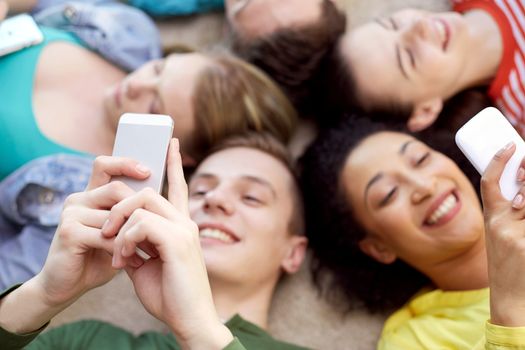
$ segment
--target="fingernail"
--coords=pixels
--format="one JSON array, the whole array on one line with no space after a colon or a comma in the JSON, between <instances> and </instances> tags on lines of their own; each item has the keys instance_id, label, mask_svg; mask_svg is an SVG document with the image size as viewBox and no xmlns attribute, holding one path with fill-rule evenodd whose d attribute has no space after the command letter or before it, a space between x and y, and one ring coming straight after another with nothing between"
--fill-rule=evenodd
<instances>
[{"instance_id":1,"label":"fingernail","mask_svg":"<svg viewBox=\"0 0 525 350\"><path fill-rule=\"evenodd\" d=\"M511 148L514 144L514 142L512 141L507 144L501 149L497 152L497 155L501 155L502 154Z\"/></svg>"},{"instance_id":2,"label":"fingernail","mask_svg":"<svg viewBox=\"0 0 525 350\"><path fill-rule=\"evenodd\" d=\"M136 169L140 172L145 174L149 173L149 168L148 168L145 166L141 164L137 164L136 167Z\"/></svg>"},{"instance_id":3,"label":"fingernail","mask_svg":"<svg viewBox=\"0 0 525 350\"><path fill-rule=\"evenodd\" d=\"M522 194L517 194L513 200L512 204L513 208L519 209L519 207L520 209L523 202L523 198L524 199Z\"/></svg>"},{"instance_id":4,"label":"fingernail","mask_svg":"<svg viewBox=\"0 0 525 350\"><path fill-rule=\"evenodd\" d=\"M521 166L518 170L517 176L517 180L520 182L523 182L525 179L525 169L522 167Z\"/></svg>"},{"instance_id":5,"label":"fingernail","mask_svg":"<svg viewBox=\"0 0 525 350\"><path fill-rule=\"evenodd\" d=\"M112 260L112 267L115 268L116 266L116 255L113 255Z\"/></svg>"}]
</instances>

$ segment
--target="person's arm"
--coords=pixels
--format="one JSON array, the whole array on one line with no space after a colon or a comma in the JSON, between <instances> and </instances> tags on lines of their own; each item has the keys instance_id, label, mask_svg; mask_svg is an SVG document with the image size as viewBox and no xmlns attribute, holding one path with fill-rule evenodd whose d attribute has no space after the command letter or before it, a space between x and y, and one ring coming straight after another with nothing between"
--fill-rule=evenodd
<instances>
[{"instance_id":1,"label":"person's arm","mask_svg":"<svg viewBox=\"0 0 525 350\"><path fill-rule=\"evenodd\" d=\"M9 6L9 11L12 13L30 12L36 5L38 2L38 0L5 0L5 1Z\"/></svg>"},{"instance_id":2,"label":"person's arm","mask_svg":"<svg viewBox=\"0 0 525 350\"><path fill-rule=\"evenodd\" d=\"M7 2L5 1L0 1L0 21L1 21L6 18L9 8L9 6Z\"/></svg>"},{"instance_id":3,"label":"person's arm","mask_svg":"<svg viewBox=\"0 0 525 350\"><path fill-rule=\"evenodd\" d=\"M181 158L177 140L171 141L168 157L168 201L152 190L146 189L120 202L111 209L109 219L101 233L108 239L116 237L113 253L113 268L125 268L133 283L137 295L147 311L170 327L183 349L238 349L239 345L228 328L220 321L215 308L200 243L198 226L190 219L188 205L188 191L183 175ZM136 252L137 246L152 257L144 262Z\"/></svg>"},{"instance_id":4,"label":"person's arm","mask_svg":"<svg viewBox=\"0 0 525 350\"><path fill-rule=\"evenodd\" d=\"M111 254L113 250L113 240L101 236L101 229L109 214L109 208L135 192L120 182L109 183L111 176L123 175L141 179L150 175L140 171L134 161L123 159L108 161L109 157L98 157L94 164L94 169L86 191L69 196L64 207L61 220L49 251L47 259L40 273L1 300L0 301L0 327L7 332L22 334L33 332L41 328L54 316L73 302L85 292L110 280L116 272L111 266Z\"/></svg>"},{"instance_id":5,"label":"person's arm","mask_svg":"<svg viewBox=\"0 0 525 350\"><path fill-rule=\"evenodd\" d=\"M481 183L481 190L483 201L485 222L490 294L490 322L487 326L487 348L494 349L525 347L525 184L512 202L505 200L500 191L499 182L505 166L517 147L513 144L509 144L495 155L484 174ZM517 180L523 183L525 179L525 159L517 176Z\"/></svg>"}]
</instances>

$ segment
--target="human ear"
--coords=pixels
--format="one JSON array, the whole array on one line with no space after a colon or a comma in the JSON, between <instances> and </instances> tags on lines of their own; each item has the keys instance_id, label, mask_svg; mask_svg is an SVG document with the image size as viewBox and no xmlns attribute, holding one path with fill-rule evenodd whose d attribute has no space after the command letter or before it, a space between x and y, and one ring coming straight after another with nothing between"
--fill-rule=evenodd
<instances>
[{"instance_id":1,"label":"human ear","mask_svg":"<svg viewBox=\"0 0 525 350\"><path fill-rule=\"evenodd\" d=\"M308 240L305 236L295 235L290 238L289 246L284 257L282 261L281 266L284 271L289 274L293 274L299 270L303 261L305 257Z\"/></svg>"},{"instance_id":2,"label":"human ear","mask_svg":"<svg viewBox=\"0 0 525 350\"><path fill-rule=\"evenodd\" d=\"M384 264L389 264L394 263L397 258L396 254L385 244L379 239L375 237L366 237L360 241L359 244L361 251L375 260Z\"/></svg>"},{"instance_id":3,"label":"human ear","mask_svg":"<svg viewBox=\"0 0 525 350\"><path fill-rule=\"evenodd\" d=\"M443 101L441 97L437 97L418 103L415 105L407 123L408 129L413 132L417 132L427 128L435 122L443 108Z\"/></svg>"}]
</instances>

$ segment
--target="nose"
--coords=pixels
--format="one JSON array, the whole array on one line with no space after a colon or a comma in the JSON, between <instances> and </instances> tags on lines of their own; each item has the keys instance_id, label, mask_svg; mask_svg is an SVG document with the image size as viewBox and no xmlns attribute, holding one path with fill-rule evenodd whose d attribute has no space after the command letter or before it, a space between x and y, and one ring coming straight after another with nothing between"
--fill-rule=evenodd
<instances>
[{"instance_id":1,"label":"nose","mask_svg":"<svg viewBox=\"0 0 525 350\"><path fill-rule=\"evenodd\" d=\"M412 186L412 191L411 198L414 203L419 203L423 201L428 198L432 197L435 191L435 186L436 182L434 177L424 175L420 173L410 174L410 182Z\"/></svg>"},{"instance_id":2,"label":"nose","mask_svg":"<svg viewBox=\"0 0 525 350\"><path fill-rule=\"evenodd\" d=\"M219 213L225 215L229 215L233 214L234 210L234 206L231 198L226 189L220 188L216 188L205 193L204 202L204 210L209 213Z\"/></svg>"},{"instance_id":3,"label":"nose","mask_svg":"<svg viewBox=\"0 0 525 350\"><path fill-rule=\"evenodd\" d=\"M429 30L429 24L427 19L423 18L418 18L413 21L410 25L406 26L402 32L402 36L404 40L408 43L410 43L418 39L423 39L423 40L428 38Z\"/></svg>"},{"instance_id":4,"label":"nose","mask_svg":"<svg viewBox=\"0 0 525 350\"><path fill-rule=\"evenodd\" d=\"M142 94L152 92L156 89L156 81L153 79L135 79L133 80L129 80L126 85L126 96L130 99L135 99L141 96Z\"/></svg>"}]
</instances>

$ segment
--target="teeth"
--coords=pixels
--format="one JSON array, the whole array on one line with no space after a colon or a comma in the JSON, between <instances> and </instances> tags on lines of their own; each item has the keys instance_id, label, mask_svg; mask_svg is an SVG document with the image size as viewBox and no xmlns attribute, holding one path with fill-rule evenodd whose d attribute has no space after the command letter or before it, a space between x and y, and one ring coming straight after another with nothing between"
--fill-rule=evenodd
<instances>
[{"instance_id":1,"label":"teeth","mask_svg":"<svg viewBox=\"0 0 525 350\"><path fill-rule=\"evenodd\" d=\"M228 243L234 243L234 239L229 235L221 230L207 228L200 231L200 237L216 239L223 242Z\"/></svg>"},{"instance_id":2,"label":"teeth","mask_svg":"<svg viewBox=\"0 0 525 350\"><path fill-rule=\"evenodd\" d=\"M427 221L428 224L432 225L434 224L440 219L447 214L455 207L457 202L456 197L452 194L450 194L442 203L430 216L430 217Z\"/></svg>"},{"instance_id":3,"label":"teeth","mask_svg":"<svg viewBox=\"0 0 525 350\"><path fill-rule=\"evenodd\" d=\"M444 24L444 23L439 20L436 20L437 28L441 37L443 42L446 40L446 28Z\"/></svg>"}]
</instances>

